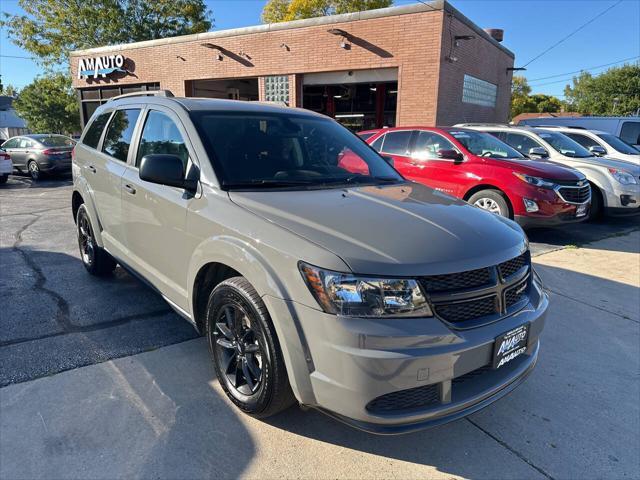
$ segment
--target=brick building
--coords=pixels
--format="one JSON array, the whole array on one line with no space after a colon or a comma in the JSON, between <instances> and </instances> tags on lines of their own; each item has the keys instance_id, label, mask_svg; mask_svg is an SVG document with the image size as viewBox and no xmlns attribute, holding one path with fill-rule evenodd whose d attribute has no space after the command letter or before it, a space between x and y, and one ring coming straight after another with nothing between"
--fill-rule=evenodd
<instances>
[{"instance_id":1,"label":"brick building","mask_svg":"<svg viewBox=\"0 0 640 480\"><path fill-rule=\"evenodd\" d=\"M499 43L501 31L485 32L445 1L437 0L433 2L274 24L219 31L72 52L70 61L74 87L78 90L83 124L100 104L113 96L138 90L169 89L177 96L192 96L246 100L278 101L330 115L354 130L399 125L446 125L465 121L502 122L507 121L514 54Z\"/></svg>"}]
</instances>

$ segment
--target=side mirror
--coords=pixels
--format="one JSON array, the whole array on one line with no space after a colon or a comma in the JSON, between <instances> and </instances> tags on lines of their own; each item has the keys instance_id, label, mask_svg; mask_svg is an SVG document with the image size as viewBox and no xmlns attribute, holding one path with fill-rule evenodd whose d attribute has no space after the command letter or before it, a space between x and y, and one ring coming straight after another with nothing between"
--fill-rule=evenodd
<instances>
[{"instance_id":1,"label":"side mirror","mask_svg":"<svg viewBox=\"0 0 640 480\"><path fill-rule=\"evenodd\" d=\"M594 145L589 148L590 153L591 153L596 156L603 156L607 153L605 148L601 146L598 146Z\"/></svg>"},{"instance_id":2,"label":"side mirror","mask_svg":"<svg viewBox=\"0 0 640 480\"><path fill-rule=\"evenodd\" d=\"M438 158L454 160L454 161L459 162L463 160L463 155L459 152L455 150L451 149L443 149L437 151L436 154Z\"/></svg>"},{"instance_id":3,"label":"side mirror","mask_svg":"<svg viewBox=\"0 0 640 480\"><path fill-rule=\"evenodd\" d=\"M530 157L544 158L548 158L549 157L549 153L545 148L541 147L531 147L528 153Z\"/></svg>"},{"instance_id":4,"label":"side mirror","mask_svg":"<svg viewBox=\"0 0 640 480\"><path fill-rule=\"evenodd\" d=\"M394 159L392 156L386 155L381 155L381 156L387 163L393 167L394 165Z\"/></svg>"},{"instance_id":5,"label":"side mirror","mask_svg":"<svg viewBox=\"0 0 640 480\"><path fill-rule=\"evenodd\" d=\"M189 191L195 191L197 188L197 180L186 180L184 173L184 166L180 157L176 155L166 154L151 154L144 156L141 160L139 170L139 177L143 180L153 183L182 188Z\"/></svg>"}]
</instances>

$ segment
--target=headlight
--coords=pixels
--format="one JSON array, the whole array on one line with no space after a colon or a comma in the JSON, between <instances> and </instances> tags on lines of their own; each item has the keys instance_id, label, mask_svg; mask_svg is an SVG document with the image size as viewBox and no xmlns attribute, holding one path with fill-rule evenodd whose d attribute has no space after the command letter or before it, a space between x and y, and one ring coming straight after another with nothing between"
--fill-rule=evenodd
<instances>
[{"instance_id":1,"label":"headlight","mask_svg":"<svg viewBox=\"0 0 640 480\"><path fill-rule=\"evenodd\" d=\"M302 275L309 289L323 310L328 313L346 316L371 317L418 317L433 316L430 307L417 281L412 279L395 279L360 277L349 274L323 270L313 266L300 262L299 267Z\"/></svg>"},{"instance_id":2,"label":"headlight","mask_svg":"<svg viewBox=\"0 0 640 480\"><path fill-rule=\"evenodd\" d=\"M621 170L613 168L609 168L608 170L615 179L621 184L626 185L637 184L636 178L628 172L624 170Z\"/></svg>"},{"instance_id":3,"label":"headlight","mask_svg":"<svg viewBox=\"0 0 640 480\"><path fill-rule=\"evenodd\" d=\"M537 187L552 189L556 187L555 183L551 182L539 177L529 176L529 175L513 172L514 175L521 180Z\"/></svg>"}]
</instances>

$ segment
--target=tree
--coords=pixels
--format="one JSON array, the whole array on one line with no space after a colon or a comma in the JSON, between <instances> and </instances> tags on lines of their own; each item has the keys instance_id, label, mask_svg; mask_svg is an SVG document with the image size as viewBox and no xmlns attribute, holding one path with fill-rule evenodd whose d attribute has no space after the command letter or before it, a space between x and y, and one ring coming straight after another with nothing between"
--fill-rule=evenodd
<instances>
[{"instance_id":1,"label":"tree","mask_svg":"<svg viewBox=\"0 0 640 480\"><path fill-rule=\"evenodd\" d=\"M307 18L375 9L387 7L393 5L393 0L269 0L262 11L262 21L265 23L276 23Z\"/></svg>"},{"instance_id":2,"label":"tree","mask_svg":"<svg viewBox=\"0 0 640 480\"><path fill-rule=\"evenodd\" d=\"M49 76L36 78L32 83L22 89L17 99L13 102L13 106L21 117L26 121L28 127L32 132L41 133L60 133L67 134L80 130L78 104L76 95L71 87L71 81L67 74L57 73Z\"/></svg>"},{"instance_id":3,"label":"tree","mask_svg":"<svg viewBox=\"0 0 640 480\"><path fill-rule=\"evenodd\" d=\"M600 115L626 115L637 114L640 109L640 63L618 67L614 67L595 77L587 72L583 72L578 76L573 78L573 86L567 85L565 89L565 98L571 109L583 114Z\"/></svg>"},{"instance_id":4,"label":"tree","mask_svg":"<svg viewBox=\"0 0 640 480\"><path fill-rule=\"evenodd\" d=\"M525 77L518 76L514 76L512 83L511 110L511 119L522 113L533 113L558 112L562 110L563 104L559 99L553 96L544 94L535 94L531 95L531 89Z\"/></svg>"},{"instance_id":5,"label":"tree","mask_svg":"<svg viewBox=\"0 0 640 480\"><path fill-rule=\"evenodd\" d=\"M18 0L26 15L12 15L5 13L5 19L0 22L0 27L6 29L9 38L17 45L34 54L46 67L66 62L69 51L106 45L162 38L179 35L205 32L211 28L211 13L207 8L204 0L77 0Z\"/></svg>"},{"instance_id":6,"label":"tree","mask_svg":"<svg viewBox=\"0 0 640 480\"><path fill-rule=\"evenodd\" d=\"M0 85L0 95L16 97L18 93L18 89L14 86L10 84L4 85Z\"/></svg>"}]
</instances>

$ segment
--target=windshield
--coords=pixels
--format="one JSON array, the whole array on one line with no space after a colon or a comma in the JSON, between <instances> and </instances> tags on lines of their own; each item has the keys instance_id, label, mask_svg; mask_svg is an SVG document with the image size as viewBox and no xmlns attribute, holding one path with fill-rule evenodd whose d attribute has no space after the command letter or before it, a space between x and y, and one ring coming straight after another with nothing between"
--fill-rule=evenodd
<instances>
[{"instance_id":1,"label":"windshield","mask_svg":"<svg viewBox=\"0 0 640 480\"><path fill-rule=\"evenodd\" d=\"M377 153L357 137L339 124L329 119L311 117L307 115L233 112L217 112L197 111L190 114L213 163L223 187L227 189L306 188L333 188L349 184L374 185L403 182L403 178Z\"/></svg>"},{"instance_id":2,"label":"windshield","mask_svg":"<svg viewBox=\"0 0 640 480\"><path fill-rule=\"evenodd\" d=\"M576 142L565 135L560 133L547 131L537 131L539 137L543 139L554 149L560 153L568 157L579 158L585 158L593 156L589 151Z\"/></svg>"},{"instance_id":3,"label":"windshield","mask_svg":"<svg viewBox=\"0 0 640 480\"><path fill-rule=\"evenodd\" d=\"M622 140L618 137L611 134L602 133L604 134L597 134L597 136L601 138L617 151L621 153L633 155L640 155L640 150L639 150Z\"/></svg>"},{"instance_id":4,"label":"windshield","mask_svg":"<svg viewBox=\"0 0 640 480\"><path fill-rule=\"evenodd\" d=\"M447 132L458 140L468 151L477 156L496 158L521 159L525 157L516 150L498 139L492 135L487 133L481 132L462 130L451 130Z\"/></svg>"},{"instance_id":5,"label":"windshield","mask_svg":"<svg viewBox=\"0 0 640 480\"><path fill-rule=\"evenodd\" d=\"M73 147L76 143L71 139L61 135L51 135L53 136L41 137L35 138L38 142L47 147Z\"/></svg>"}]
</instances>

